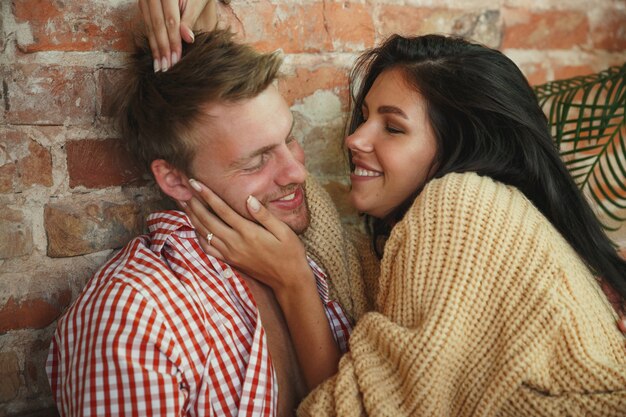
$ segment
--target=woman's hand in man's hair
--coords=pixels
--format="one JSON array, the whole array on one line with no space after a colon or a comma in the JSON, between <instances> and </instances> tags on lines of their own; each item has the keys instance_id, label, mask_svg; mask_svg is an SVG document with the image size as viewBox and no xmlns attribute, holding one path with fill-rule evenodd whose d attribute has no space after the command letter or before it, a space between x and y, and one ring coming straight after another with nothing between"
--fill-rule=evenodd
<instances>
[{"instance_id":1,"label":"woman's hand in man's hair","mask_svg":"<svg viewBox=\"0 0 626 417\"><path fill-rule=\"evenodd\" d=\"M201 30L205 31L214 29L217 23L216 0L138 0L140 10L154 60L154 68L155 72L161 71L165 72L181 59L182 51L182 41L193 44L194 38L193 30Z\"/></svg>"}]
</instances>

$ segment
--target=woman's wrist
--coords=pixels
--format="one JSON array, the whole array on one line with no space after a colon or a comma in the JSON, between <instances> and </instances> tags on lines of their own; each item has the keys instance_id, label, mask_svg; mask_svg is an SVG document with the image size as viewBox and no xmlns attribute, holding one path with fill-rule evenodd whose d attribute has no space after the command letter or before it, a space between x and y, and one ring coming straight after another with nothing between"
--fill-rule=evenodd
<instances>
[{"instance_id":1,"label":"woman's wrist","mask_svg":"<svg viewBox=\"0 0 626 417\"><path fill-rule=\"evenodd\" d=\"M312 269L307 265L306 269L300 269L292 274L288 280L280 281L283 283L273 288L274 293L280 305L284 308L288 305L303 297L307 297L313 294L317 297L317 284Z\"/></svg>"}]
</instances>

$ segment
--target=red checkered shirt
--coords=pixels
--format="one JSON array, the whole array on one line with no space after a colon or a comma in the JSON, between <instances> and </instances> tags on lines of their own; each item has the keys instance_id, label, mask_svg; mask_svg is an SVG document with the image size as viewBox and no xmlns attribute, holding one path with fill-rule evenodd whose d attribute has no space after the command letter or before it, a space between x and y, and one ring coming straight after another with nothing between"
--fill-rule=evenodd
<instances>
[{"instance_id":1,"label":"red checkered shirt","mask_svg":"<svg viewBox=\"0 0 626 417\"><path fill-rule=\"evenodd\" d=\"M47 370L56 404L62 416L160 415L165 416L272 416L276 414L277 384L258 310L250 292L241 276L227 265L204 253L186 216L176 211L153 213L148 219L149 234L136 237L98 271L75 302L60 320L52 342L47 364ZM341 349L345 352L351 326L344 312L337 302L330 300L324 272L309 259L334 337Z\"/></svg>"}]
</instances>

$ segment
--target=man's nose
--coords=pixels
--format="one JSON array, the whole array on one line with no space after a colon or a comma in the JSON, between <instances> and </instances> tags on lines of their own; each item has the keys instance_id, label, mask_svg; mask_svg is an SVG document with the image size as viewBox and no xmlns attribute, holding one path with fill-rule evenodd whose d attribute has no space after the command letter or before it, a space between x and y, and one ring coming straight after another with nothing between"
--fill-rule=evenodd
<instances>
[{"instance_id":1,"label":"man's nose","mask_svg":"<svg viewBox=\"0 0 626 417\"><path fill-rule=\"evenodd\" d=\"M295 155L287 150L281 159L280 173L279 171L276 181L278 185L285 186L292 184L303 184L306 178L306 169L302 161Z\"/></svg>"}]
</instances>

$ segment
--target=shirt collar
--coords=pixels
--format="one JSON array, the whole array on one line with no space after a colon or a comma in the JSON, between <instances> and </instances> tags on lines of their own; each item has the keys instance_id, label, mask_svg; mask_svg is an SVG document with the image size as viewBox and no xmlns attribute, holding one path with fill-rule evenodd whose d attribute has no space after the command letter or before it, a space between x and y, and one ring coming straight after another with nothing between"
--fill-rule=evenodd
<instances>
[{"instance_id":1,"label":"shirt collar","mask_svg":"<svg viewBox=\"0 0 626 417\"><path fill-rule=\"evenodd\" d=\"M147 223L150 239L150 249L156 253L160 253L168 239L173 233L184 238L196 238L195 230L186 214L184 212L176 210L168 210L151 213L147 218Z\"/></svg>"}]
</instances>

